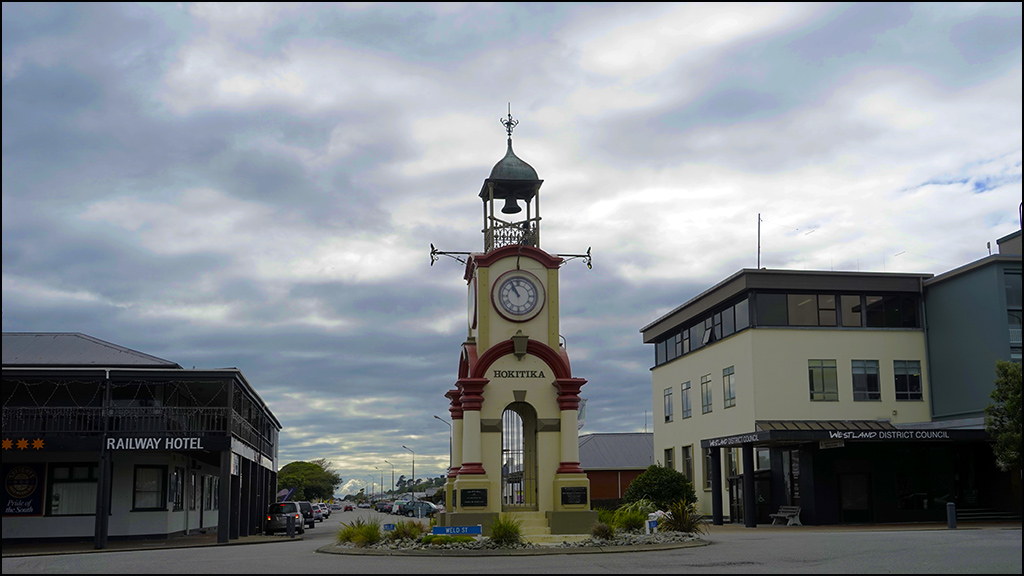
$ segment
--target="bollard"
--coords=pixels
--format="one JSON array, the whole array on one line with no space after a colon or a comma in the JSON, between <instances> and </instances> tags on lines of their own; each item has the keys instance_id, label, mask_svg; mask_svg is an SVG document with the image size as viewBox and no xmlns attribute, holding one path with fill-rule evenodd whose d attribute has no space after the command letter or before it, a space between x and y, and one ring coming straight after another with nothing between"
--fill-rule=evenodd
<instances>
[{"instance_id":1,"label":"bollard","mask_svg":"<svg viewBox=\"0 0 1024 576\"><path fill-rule=\"evenodd\" d=\"M286 520L286 532L289 538L295 538L295 518L294 514L288 514Z\"/></svg>"},{"instance_id":2,"label":"bollard","mask_svg":"<svg viewBox=\"0 0 1024 576\"><path fill-rule=\"evenodd\" d=\"M957 529L956 514L956 508L954 502L947 502L946 506L947 512L947 521L948 529Z\"/></svg>"}]
</instances>

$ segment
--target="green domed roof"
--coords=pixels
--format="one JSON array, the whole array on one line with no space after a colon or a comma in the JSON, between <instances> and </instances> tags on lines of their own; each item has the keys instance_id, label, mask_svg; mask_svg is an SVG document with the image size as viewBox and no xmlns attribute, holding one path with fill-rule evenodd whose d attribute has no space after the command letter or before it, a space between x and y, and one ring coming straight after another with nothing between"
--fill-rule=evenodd
<instances>
[{"instance_id":1,"label":"green domed roof","mask_svg":"<svg viewBox=\"0 0 1024 576\"><path fill-rule=\"evenodd\" d=\"M507 151L505 156L494 166L490 174L489 179L496 180L530 180L535 181L539 180L538 175L535 169L523 160L517 157L513 151L511 138L509 138Z\"/></svg>"}]
</instances>

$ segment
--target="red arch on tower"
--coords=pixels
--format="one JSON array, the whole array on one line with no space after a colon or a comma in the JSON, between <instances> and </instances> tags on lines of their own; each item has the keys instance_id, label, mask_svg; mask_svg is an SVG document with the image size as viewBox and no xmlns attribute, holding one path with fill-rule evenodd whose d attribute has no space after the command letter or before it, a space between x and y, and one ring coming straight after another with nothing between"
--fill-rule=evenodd
<instances>
[{"instance_id":1,"label":"red arch on tower","mask_svg":"<svg viewBox=\"0 0 1024 576\"><path fill-rule=\"evenodd\" d=\"M527 353L536 356L546 363L552 369L555 379L572 378L570 365L567 357L563 356L559 351L537 340L530 339L527 343ZM470 367L470 378L484 378L488 368L498 359L514 353L514 342L509 339L497 343L481 355Z\"/></svg>"}]
</instances>

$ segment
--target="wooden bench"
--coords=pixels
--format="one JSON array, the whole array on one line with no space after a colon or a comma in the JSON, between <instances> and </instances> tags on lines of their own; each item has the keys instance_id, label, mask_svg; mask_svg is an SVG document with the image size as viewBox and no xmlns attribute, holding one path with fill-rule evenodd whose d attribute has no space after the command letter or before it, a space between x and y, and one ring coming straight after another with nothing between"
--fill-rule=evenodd
<instances>
[{"instance_id":1,"label":"wooden bench","mask_svg":"<svg viewBox=\"0 0 1024 576\"><path fill-rule=\"evenodd\" d=\"M775 525L778 520L786 520L788 526L797 525L802 525L799 516L801 507L797 506L780 506L778 513L770 514L772 521L772 525Z\"/></svg>"}]
</instances>

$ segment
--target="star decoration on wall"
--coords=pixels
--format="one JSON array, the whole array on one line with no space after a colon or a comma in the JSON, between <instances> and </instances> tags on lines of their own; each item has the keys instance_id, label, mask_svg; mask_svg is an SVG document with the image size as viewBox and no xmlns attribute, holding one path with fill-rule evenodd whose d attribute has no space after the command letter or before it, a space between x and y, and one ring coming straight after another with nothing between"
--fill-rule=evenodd
<instances>
[{"instance_id":1,"label":"star decoration on wall","mask_svg":"<svg viewBox=\"0 0 1024 576\"><path fill-rule=\"evenodd\" d=\"M14 449L23 450L29 449L30 445L30 441L25 438L20 438L15 441L9 438L4 438L2 441L2 450L6 451ZM38 450L42 450L45 446L45 441L41 438L36 438L31 441L31 448Z\"/></svg>"}]
</instances>

